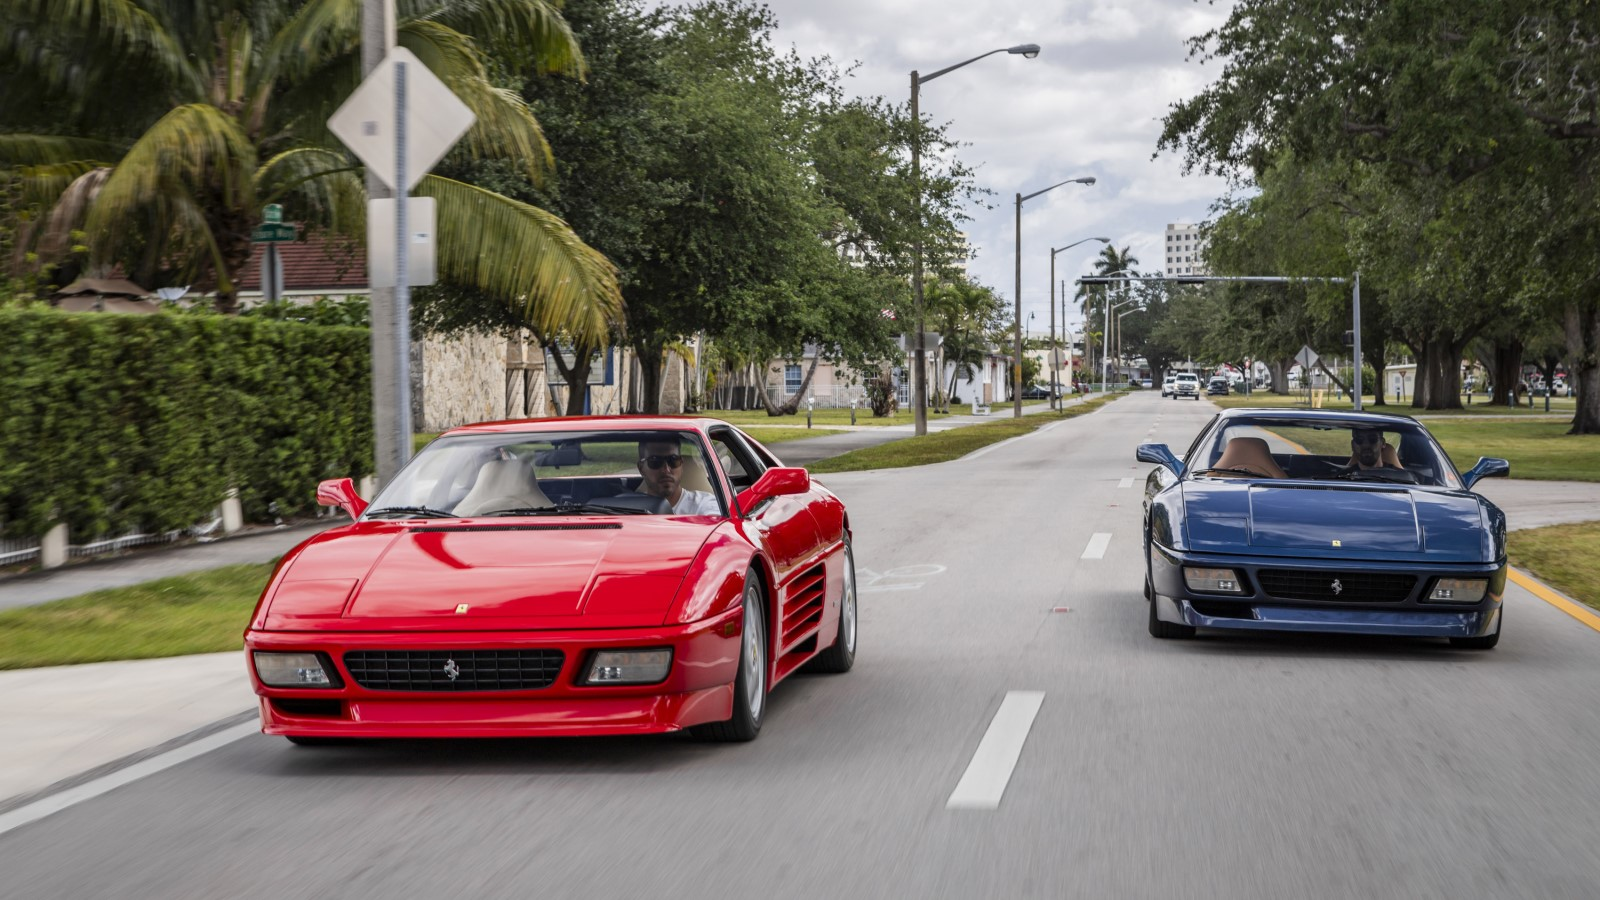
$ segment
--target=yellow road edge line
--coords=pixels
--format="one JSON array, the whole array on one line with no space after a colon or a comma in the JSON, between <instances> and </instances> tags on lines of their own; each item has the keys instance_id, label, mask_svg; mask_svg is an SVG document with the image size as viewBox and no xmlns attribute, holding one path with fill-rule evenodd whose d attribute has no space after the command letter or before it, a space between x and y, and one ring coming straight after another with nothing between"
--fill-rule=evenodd
<instances>
[{"instance_id":1,"label":"yellow road edge line","mask_svg":"<svg viewBox=\"0 0 1600 900\"><path fill-rule=\"evenodd\" d=\"M1508 573L1511 580L1541 599L1571 616L1596 631L1600 633L1600 616L1591 610L1562 596L1547 585L1515 568L1509 568Z\"/></svg>"}]
</instances>

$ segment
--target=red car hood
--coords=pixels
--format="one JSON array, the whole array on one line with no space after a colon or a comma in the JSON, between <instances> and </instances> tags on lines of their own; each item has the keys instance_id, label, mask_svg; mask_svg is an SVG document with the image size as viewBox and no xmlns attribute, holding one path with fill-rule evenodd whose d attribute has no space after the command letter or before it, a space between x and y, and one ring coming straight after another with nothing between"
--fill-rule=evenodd
<instances>
[{"instance_id":1,"label":"red car hood","mask_svg":"<svg viewBox=\"0 0 1600 900\"><path fill-rule=\"evenodd\" d=\"M303 546L281 573L265 613L266 630L446 630L455 631L647 626L662 624L691 562L720 520L710 517L640 517L614 519L579 518L530 522L360 523L320 535Z\"/></svg>"}]
</instances>

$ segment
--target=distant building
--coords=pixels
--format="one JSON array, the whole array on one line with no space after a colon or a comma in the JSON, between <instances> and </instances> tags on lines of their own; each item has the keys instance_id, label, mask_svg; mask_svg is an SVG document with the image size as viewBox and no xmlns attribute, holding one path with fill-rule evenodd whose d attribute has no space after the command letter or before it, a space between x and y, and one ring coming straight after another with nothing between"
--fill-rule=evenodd
<instances>
[{"instance_id":1,"label":"distant building","mask_svg":"<svg viewBox=\"0 0 1600 900\"><path fill-rule=\"evenodd\" d=\"M1168 223L1165 232L1165 275L1203 275L1210 274L1208 268L1204 262L1204 250L1199 226L1194 224L1178 223Z\"/></svg>"}]
</instances>

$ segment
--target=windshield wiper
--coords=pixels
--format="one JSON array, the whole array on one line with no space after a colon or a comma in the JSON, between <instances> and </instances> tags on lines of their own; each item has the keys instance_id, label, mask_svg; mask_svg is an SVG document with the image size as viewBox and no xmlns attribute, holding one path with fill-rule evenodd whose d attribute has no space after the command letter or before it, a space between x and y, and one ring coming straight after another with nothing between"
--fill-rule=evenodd
<instances>
[{"instance_id":1,"label":"windshield wiper","mask_svg":"<svg viewBox=\"0 0 1600 900\"><path fill-rule=\"evenodd\" d=\"M440 518L460 518L454 514L422 506L394 506L368 511L365 516L374 518L392 515L415 517Z\"/></svg>"},{"instance_id":2,"label":"windshield wiper","mask_svg":"<svg viewBox=\"0 0 1600 900\"><path fill-rule=\"evenodd\" d=\"M1242 475L1257 478L1272 478L1272 476L1263 473L1248 469L1235 467L1216 467L1200 470L1194 473L1196 476L1214 473L1222 473Z\"/></svg>"},{"instance_id":3,"label":"windshield wiper","mask_svg":"<svg viewBox=\"0 0 1600 900\"><path fill-rule=\"evenodd\" d=\"M482 514L486 516L521 516L564 515L583 513L607 515L628 514L649 514L646 510L632 508L616 507L591 502L589 503L568 503L545 507L528 507L505 509Z\"/></svg>"}]
</instances>

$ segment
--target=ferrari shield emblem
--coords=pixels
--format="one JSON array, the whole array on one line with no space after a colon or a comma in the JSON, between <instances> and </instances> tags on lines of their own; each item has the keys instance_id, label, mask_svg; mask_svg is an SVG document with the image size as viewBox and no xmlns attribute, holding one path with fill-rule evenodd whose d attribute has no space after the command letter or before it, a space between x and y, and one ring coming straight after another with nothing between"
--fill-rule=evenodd
<instances>
[{"instance_id":1,"label":"ferrari shield emblem","mask_svg":"<svg viewBox=\"0 0 1600 900\"><path fill-rule=\"evenodd\" d=\"M1332 540L1332 547L1341 547L1343 543L1339 540Z\"/></svg>"},{"instance_id":2,"label":"ferrari shield emblem","mask_svg":"<svg viewBox=\"0 0 1600 900\"><path fill-rule=\"evenodd\" d=\"M455 608L455 614L463 614L467 612L469 608L469 604L463 603L457 605Z\"/></svg>"}]
</instances>

